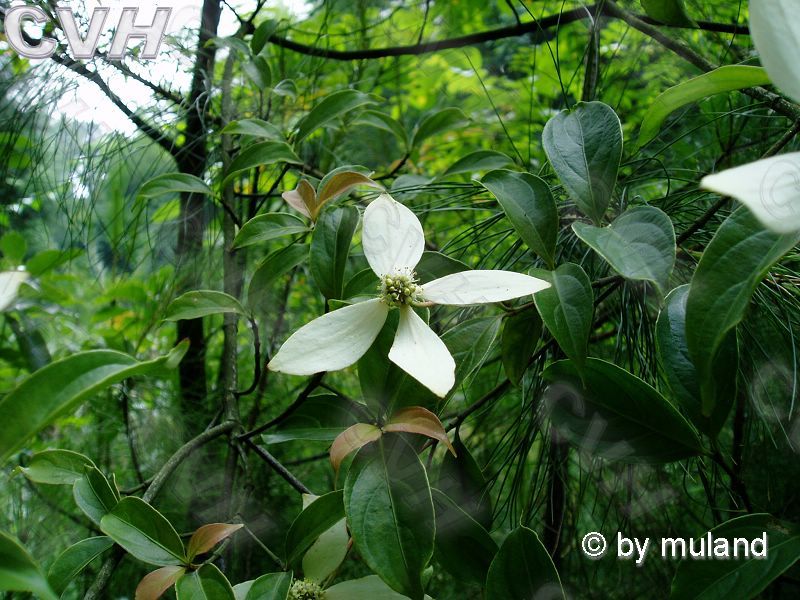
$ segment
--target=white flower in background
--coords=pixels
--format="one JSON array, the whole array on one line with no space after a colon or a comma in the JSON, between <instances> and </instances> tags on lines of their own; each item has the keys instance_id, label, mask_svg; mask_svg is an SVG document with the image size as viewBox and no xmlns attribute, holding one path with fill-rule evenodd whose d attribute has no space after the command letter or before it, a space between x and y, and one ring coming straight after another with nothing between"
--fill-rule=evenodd
<instances>
[{"instance_id":1,"label":"white flower in background","mask_svg":"<svg viewBox=\"0 0 800 600\"><path fill-rule=\"evenodd\" d=\"M800 152L794 152L761 160L707 176L701 181L701 186L717 193L733 197L744 203L765 226L779 233L789 233L800 229ZM800 62L797 57L800 52L800 2L796 0L751 0L749 4L751 37L759 53L761 62L775 85L795 101L800 103Z\"/></svg>"},{"instance_id":2,"label":"white flower in background","mask_svg":"<svg viewBox=\"0 0 800 600\"><path fill-rule=\"evenodd\" d=\"M25 271L12 271L0 272L0 312L4 311L13 303L17 296L19 288L29 277L29 273Z\"/></svg>"},{"instance_id":3,"label":"white flower in background","mask_svg":"<svg viewBox=\"0 0 800 600\"><path fill-rule=\"evenodd\" d=\"M444 397L455 384L455 363L446 346L411 307L438 304L463 306L509 300L538 292L549 287L549 283L523 274L498 270L474 270L449 275L425 284L418 283L414 270L424 252L424 236L421 224L413 212L386 194L382 194L367 207L364 216L362 243L367 261L380 280L379 294L377 298L350 305L317 318L294 333L283 345L268 366L270 370L297 375L310 375L318 372L338 370L354 364L369 349L381 330L391 309L400 309L400 319L394 342L389 353L389 359L440 397Z\"/></svg>"}]
</instances>

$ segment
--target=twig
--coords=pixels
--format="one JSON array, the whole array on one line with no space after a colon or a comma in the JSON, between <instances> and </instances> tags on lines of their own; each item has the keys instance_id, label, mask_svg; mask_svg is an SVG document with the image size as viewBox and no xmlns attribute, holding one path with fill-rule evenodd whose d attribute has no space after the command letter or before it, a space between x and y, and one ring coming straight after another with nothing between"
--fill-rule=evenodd
<instances>
[{"instance_id":1,"label":"twig","mask_svg":"<svg viewBox=\"0 0 800 600\"><path fill-rule=\"evenodd\" d=\"M290 472L273 456L264 448L256 444L249 439L245 440L246 445L254 450L256 454L274 470L298 492L304 494L311 494L312 492Z\"/></svg>"}]
</instances>

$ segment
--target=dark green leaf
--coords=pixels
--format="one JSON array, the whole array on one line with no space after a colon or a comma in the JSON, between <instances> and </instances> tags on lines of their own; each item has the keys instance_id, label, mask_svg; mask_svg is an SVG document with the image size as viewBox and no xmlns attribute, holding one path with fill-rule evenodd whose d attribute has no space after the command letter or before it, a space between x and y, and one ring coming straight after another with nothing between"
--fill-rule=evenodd
<instances>
[{"instance_id":1,"label":"dark green leaf","mask_svg":"<svg viewBox=\"0 0 800 600\"><path fill-rule=\"evenodd\" d=\"M731 331L723 343L714 367L714 378L717 383L714 389L716 395L713 412L710 417L703 416L701 393L696 371L689 354L686 337L686 308L690 285L683 285L670 292L665 301L665 305L658 318L656 329L658 350L663 370L674 397L695 425L702 431L713 437L717 435L724 423L736 398L738 350L735 330Z\"/></svg>"},{"instance_id":2,"label":"dark green leaf","mask_svg":"<svg viewBox=\"0 0 800 600\"><path fill-rule=\"evenodd\" d=\"M765 229L746 207L741 207L724 221L703 254L692 280L686 307L686 329L688 350L697 370L703 404L703 414L707 416L714 413L715 392L714 369L720 347L730 331L742 320L754 291L774 263L800 241L800 233L781 235Z\"/></svg>"},{"instance_id":3,"label":"dark green leaf","mask_svg":"<svg viewBox=\"0 0 800 600\"><path fill-rule=\"evenodd\" d=\"M57 600L58 596L52 591L47 581L37 565L22 545L14 538L0 530L0 591L28 591L33 592L39 597L45 600Z\"/></svg>"},{"instance_id":4,"label":"dark green leaf","mask_svg":"<svg viewBox=\"0 0 800 600\"><path fill-rule=\"evenodd\" d=\"M545 325L566 355L575 361L580 368L583 364L588 353L588 340L591 330L593 314L593 292L589 278L578 264L566 263L551 272L535 269L530 270L531 275L551 283L551 287L534 295L534 302Z\"/></svg>"},{"instance_id":5,"label":"dark green leaf","mask_svg":"<svg viewBox=\"0 0 800 600\"><path fill-rule=\"evenodd\" d=\"M63 594L70 582L89 565L92 561L114 545L114 541L105 536L99 536L82 540L71 546L59 555L50 567L48 574L48 580L53 590L59 595Z\"/></svg>"},{"instance_id":6,"label":"dark green leaf","mask_svg":"<svg viewBox=\"0 0 800 600\"><path fill-rule=\"evenodd\" d=\"M121 498L114 485L94 465L84 467L85 475L73 484L73 496L76 504L95 524L99 525L103 517L115 508Z\"/></svg>"},{"instance_id":7,"label":"dark green leaf","mask_svg":"<svg viewBox=\"0 0 800 600\"><path fill-rule=\"evenodd\" d=\"M50 364L32 374L13 390L0 400L0 412L3 416L4 425L0 429L0 463L4 462L13 452L39 431L92 395L113 384L133 376L145 374L164 368L174 368L186 352L189 343L184 342L175 347L169 354L148 362L140 362L128 355L110 350L100 350L77 353Z\"/></svg>"},{"instance_id":8,"label":"dark green leaf","mask_svg":"<svg viewBox=\"0 0 800 600\"><path fill-rule=\"evenodd\" d=\"M268 61L262 56L254 56L252 60L246 63L243 68L245 73L260 91L266 91L271 86L272 80L272 72Z\"/></svg>"},{"instance_id":9,"label":"dark green leaf","mask_svg":"<svg viewBox=\"0 0 800 600\"><path fill-rule=\"evenodd\" d=\"M168 321L174 321L199 318L210 315L226 313L235 313L241 315L247 315L246 311L237 299L223 292L208 290L199 290L185 293L171 302L167 309L164 319Z\"/></svg>"},{"instance_id":10,"label":"dark green leaf","mask_svg":"<svg viewBox=\"0 0 800 600\"><path fill-rule=\"evenodd\" d=\"M262 576L254 580L236 585L233 589L236 600L287 600L292 581L292 572L281 572L279 573L270 573Z\"/></svg>"},{"instance_id":11,"label":"dark green leaf","mask_svg":"<svg viewBox=\"0 0 800 600\"><path fill-rule=\"evenodd\" d=\"M532 251L542 257L550 268L554 266L556 242L559 222L557 209L549 187L542 179L528 173L520 173L501 169L488 172L480 182L495 196L518 235Z\"/></svg>"},{"instance_id":12,"label":"dark green leaf","mask_svg":"<svg viewBox=\"0 0 800 600\"><path fill-rule=\"evenodd\" d=\"M672 583L672 591L670 597L676 600L725 600L737 598L756 598L773 581L800 559L800 529L797 525L779 520L770 515L761 513L737 517L710 530L714 539L724 539L731 543L730 558L717 558L713 560L683 560L679 565ZM766 533L767 546L747 549L763 552L764 558L745 557L733 558L733 542L735 538L743 538L750 541L760 538ZM744 548L739 544L739 553Z\"/></svg>"},{"instance_id":13,"label":"dark green leaf","mask_svg":"<svg viewBox=\"0 0 800 600\"><path fill-rule=\"evenodd\" d=\"M696 25L686 11L683 0L641 0L641 4L648 16L664 24L680 27L692 27Z\"/></svg>"},{"instance_id":14,"label":"dark green leaf","mask_svg":"<svg viewBox=\"0 0 800 600\"><path fill-rule=\"evenodd\" d=\"M559 576L551 559L535 532L525 527L518 527L507 536L491 564L486 581L486 597L495 600L515 600L539 598L565 598Z\"/></svg>"},{"instance_id":15,"label":"dark green leaf","mask_svg":"<svg viewBox=\"0 0 800 600\"><path fill-rule=\"evenodd\" d=\"M502 357L503 364L506 375L513 384L518 385L538 344L541 337L543 324L541 317L536 309L532 308L513 314L505 318L501 341Z\"/></svg>"},{"instance_id":16,"label":"dark green leaf","mask_svg":"<svg viewBox=\"0 0 800 600\"><path fill-rule=\"evenodd\" d=\"M259 55L265 48L269 39L276 31L280 24L280 21L273 19L267 19L259 24L255 30L250 41L250 48L253 55Z\"/></svg>"},{"instance_id":17,"label":"dark green leaf","mask_svg":"<svg viewBox=\"0 0 800 600\"><path fill-rule=\"evenodd\" d=\"M287 213L267 213L255 217L244 224L234 239L233 248L240 248L262 243L274 239L294 234L307 232L309 228L303 220L294 215Z\"/></svg>"},{"instance_id":18,"label":"dark green leaf","mask_svg":"<svg viewBox=\"0 0 800 600\"><path fill-rule=\"evenodd\" d=\"M377 276L371 268L366 268L355 274L345 285L342 298L347 299L362 295L366 295L374 297L379 285L379 280Z\"/></svg>"},{"instance_id":19,"label":"dark green leaf","mask_svg":"<svg viewBox=\"0 0 800 600\"><path fill-rule=\"evenodd\" d=\"M446 453L440 469L436 486L442 492L455 501L460 508L485 529L490 529L492 525L492 507L487 482L480 467L466 447L457 432L453 444L457 454Z\"/></svg>"},{"instance_id":20,"label":"dark green leaf","mask_svg":"<svg viewBox=\"0 0 800 600\"><path fill-rule=\"evenodd\" d=\"M84 476L84 466L95 466L92 460L79 453L67 450L57 449L48 449L33 455L27 467L19 467L16 471L20 472L31 481L42 484L71 485Z\"/></svg>"},{"instance_id":21,"label":"dark green leaf","mask_svg":"<svg viewBox=\"0 0 800 600\"><path fill-rule=\"evenodd\" d=\"M306 401L271 431L262 436L263 441L268 444L275 444L293 440L322 441L330 442L349 426L357 422L361 412L358 406L353 403L333 394L319 394L309 396Z\"/></svg>"},{"instance_id":22,"label":"dark green leaf","mask_svg":"<svg viewBox=\"0 0 800 600\"><path fill-rule=\"evenodd\" d=\"M654 283L663 294L674 266L676 253L676 238L671 220L664 212L655 207L643 206L629 209L615 219L613 223L606 227L596 227L585 223L575 222L572 227L578 237L593 249L610 264L615 271L627 279L649 281Z\"/></svg>"},{"instance_id":23,"label":"dark green leaf","mask_svg":"<svg viewBox=\"0 0 800 600\"><path fill-rule=\"evenodd\" d=\"M355 125L368 125L382 130L392 134L398 138L402 143L404 147L408 147L408 135L401 123L385 113L375 110L364 110L353 123Z\"/></svg>"},{"instance_id":24,"label":"dark green leaf","mask_svg":"<svg viewBox=\"0 0 800 600\"><path fill-rule=\"evenodd\" d=\"M288 565L298 566L304 554L319 537L344 518L343 492L338 490L321 496L304 509L293 522L287 534L286 543L286 555Z\"/></svg>"},{"instance_id":25,"label":"dark green leaf","mask_svg":"<svg viewBox=\"0 0 800 600\"><path fill-rule=\"evenodd\" d=\"M657 97L649 107L644 117L639 133L638 143L641 147L654 139L658 134L663 123L670 114L679 108L713 95L725 92L769 84L770 80L769 76L763 68L750 66L736 65L727 65L683 82L667 90ZM655 1L660 4L661 0Z\"/></svg>"},{"instance_id":26,"label":"dark green leaf","mask_svg":"<svg viewBox=\"0 0 800 600\"><path fill-rule=\"evenodd\" d=\"M225 127L221 133L231 135L237 134L240 135L248 135L275 141L283 141L284 137L280 129L273 124L263 120L254 118L250 118L230 122Z\"/></svg>"},{"instance_id":27,"label":"dark green leaf","mask_svg":"<svg viewBox=\"0 0 800 600\"><path fill-rule=\"evenodd\" d=\"M310 269L319 290L328 299L339 299L343 297L344 276L352 239L359 221L359 211L353 206L340 206L322 212L317 222L312 238L310 253Z\"/></svg>"},{"instance_id":28,"label":"dark green leaf","mask_svg":"<svg viewBox=\"0 0 800 600\"><path fill-rule=\"evenodd\" d=\"M154 508L139 498L131 496L122 499L110 513L103 517L100 523L101 530L129 553L143 562L159 566L178 565L185 563L186 559L184 547L180 537L166 518Z\"/></svg>"},{"instance_id":29,"label":"dark green leaf","mask_svg":"<svg viewBox=\"0 0 800 600\"><path fill-rule=\"evenodd\" d=\"M432 136L454 129L467 123L469 119L460 108L449 107L435 112L422 119L415 130L410 146L414 149L418 149L424 140Z\"/></svg>"},{"instance_id":30,"label":"dark green leaf","mask_svg":"<svg viewBox=\"0 0 800 600\"><path fill-rule=\"evenodd\" d=\"M307 259L309 252L309 246L302 244L292 244L271 254L258 264L248 286L247 303L251 308L261 307L266 309L270 305L270 289L276 280L289 272Z\"/></svg>"},{"instance_id":31,"label":"dark green leaf","mask_svg":"<svg viewBox=\"0 0 800 600\"><path fill-rule=\"evenodd\" d=\"M317 129L337 118L355 109L375 102L369 95L352 89L345 89L330 94L320 101L298 125L295 143L299 143Z\"/></svg>"},{"instance_id":32,"label":"dark green leaf","mask_svg":"<svg viewBox=\"0 0 800 600\"><path fill-rule=\"evenodd\" d=\"M502 319L495 316L490 317L481 317L461 322L443 334L441 338L447 346L456 363L456 386L468 381L469 377L478 371L488 359L491 353L496 347L495 343L499 333Z\"/></svg>"},{"instance_id":33,"label":"dark green leaf","mask_svg":"<svg viewBox=\"0 0 800 600\"><path fill-rule=\"evenodd\" d=\"M287 143L280 141L266 141L254 144L241 151L231 163L223 183L223 187L238 174L244 171L261 166L278 163L297 164L302 164L302 160L298 157Z\"/></svg>"},{"instance_id":34,"label":"dark green leaf","mask_svg":"<svg viewBox=\"0 0 800 600\"><path fill-rule=\"evenodd\" d=\"M592 219L597 225L601 223L612 197L622 154L623 139L620 121L612 108L600 102L580 102L570 111L565 111L550 119L544 129L542 141L550 163L564 186L581 211Z\"/></svg>"},{"instance_id":35,"label":"dark green leaf","mask_svg":"<svg viewBox=\"0 0 800 600\"><path fill-rule=\"evenodd\" d=\"M432 494L436 515L436 530L435 553L436 560L454 577L459 581L470 581L477 584L483 584L492 561L498 550L497 545L485 529L471 517L454 501L438 489L433 489Z\"/></svg>"},{"instance_id":36,"label":"dark green leaf","mask_svg":"<svg viewBox=\"0 0 800 600\"><path fill-rule=\"evenodd\" d=\"M442 174L441 178L464 173L475 173L481 171L489 171L495 169L500 169L513 163L513 160L505 154L491 150L478 150L465 155L454 163Z\"/></svg>"},{"instance_id":37,"label":"dark green leaf","mask_svg":"<svg viewBox=\"0 0 800 600\"><path fill-rule=\"evenodd\" d=\"M359 451L350 467L344 486L344 502L349 526L357 550L368 566L396 591L416 600L423 599L422 573L432 555L434 544L434 512L428 480L423 466L413 448L398 435L386 434L377 443L366 446Z\"/></svg>"},{"instance_id":38,"label":"dark green leaf","mask_svg":"<svg viewBox=\"0 0 800 600\"><path fill-rule=\"evenodd\" d=\"M141 198L154 198L162 195L182 193L193 193L209 195L213 195L213 191L204 181L197 177L192 175L181 173L168 173L154 178L145 183L139 190L138 196Z\"/></svg>"},{"instance_id":39,"label":"dark green leaf","mask_svg":"<svg viewBox=\"0 0 800 600\"><path fill-rule=\"evenodd\" d=\"M551 420L560 433L569 441L590 453L609 459L630 463L658 464L672 462L698 454L702 449L699 438L693 428L668 401L644 381L620 367L602 360L592 358L587 360L580 375L573 361L564 359L551 365L543 372L543 378L551 383L547 390L545 397Z\"/></svg>"},{"instance_id":40,"label":"dark green leaf","mask_svg":"<svg viewBox=\"0 0 800 600\"><path fill-rule=\"evenodd\" d=\"M435 251L424 251L421 259L416 267L416 271L422 282L429 282L448 275L468 270L470 269L465 263Z\"/></svg>"},{"instance_id":41,"label":"dark green leaf","mask_svg":"<svg viewBox=\"0 0 800 600\"><path fill-rule=\"evenodd\" d=\"M196 571L185 575L179 579L175 586L178 600L235 600L233 589L224 574L213 564L208 563L203 565Z\"/></svg>"}]
</instances>

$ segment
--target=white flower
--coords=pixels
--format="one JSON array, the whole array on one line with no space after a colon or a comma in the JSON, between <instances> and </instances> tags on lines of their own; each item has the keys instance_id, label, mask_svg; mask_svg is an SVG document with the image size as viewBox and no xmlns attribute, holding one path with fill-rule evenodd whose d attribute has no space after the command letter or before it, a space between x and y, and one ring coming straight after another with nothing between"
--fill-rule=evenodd
<instances>
[{"instance_id":1,"label":"white flower","mask_svg":"<svg viewBox=\"0 0 800 600\"><path fill-rule=\"evenodd\" d=\"M800 230L800 152L794 152L757 161L707 176L701 181L701 187L739 200L768 228L779 233L789 233ZM797 58L800 51L800 3L796 0L751 0L749 5L751 35L763 65L773 82L796 102L800 102L800 62Z\"/></svg>"},{"instance_id":2,"label":"white flower","mask_svg":"<svg viewBox=\"0 0 800 600\"><path fill-rule=\"evenodd\" d=\"M297 331L285 342L268 366L270 370L297 375L310 375L318 372L342 369L355 363L370 347L383 327L390 309L400 309L400 319L394 342L389 353L389 359L440 397L444 397L455 384L455 363L446 346L413 309L415 305L440 304L460 306L504 301L535 293L549 287L549 283L523 274L497 270L474 270L449 275L423 285L418 284L414 270L424 252L424 235L421 225L414 213L387 194L382 194L368 206L365 212L362 239L364 253L370 266L381 281L379 297L351 305L321 316Z\"/></svg>"},{"instance_id":3,"label":"white flower","mask_svg":"<svg viewBox=\"0 0 800 600\"><path fill-rule=\"evenodd\" d=\"M17 296L19 288L29 277L29 273L17 270L13 271L0 272L0 313L8 308L15 300Z\"/></svg>"}]
</instances>

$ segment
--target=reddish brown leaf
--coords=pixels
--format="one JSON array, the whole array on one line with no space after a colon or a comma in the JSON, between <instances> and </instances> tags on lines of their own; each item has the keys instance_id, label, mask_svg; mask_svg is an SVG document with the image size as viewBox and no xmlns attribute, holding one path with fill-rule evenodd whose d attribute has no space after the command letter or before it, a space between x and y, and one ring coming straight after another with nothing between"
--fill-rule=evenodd
<instances>
[{"instance_id":1,"label":"reddish brown leaf","mask_svg":"<svg viewBox=\"0 0 800 600\"><path fill-rule=\"evenodd\" d=\"M317 199L317 211L328 201L345 194L355 187L362 185L383 190L383 186L377 183L365 175L354 171L344 171L332 176L319 191Z\"/></svg>"},{"instance_id":2,"label":"reddish brown leaf","mask_svg":"<svg viewBox=\"0 0 800 600\"><path fill-rule=\"evenodd\" d=\"M135 594L135 600L156 600L162 596L185 572L185 568L180 566L166 566L151 572L142 579L136 589Z\"/></svg>"},{"instance_id":3,"label":"reddish brown leaf","mask_svg":"<svg viewBox=\"0 0 800 600\"><path fill-rule=\"evenodd\" d=\"M295 190L283 192L282 196L286 202L296 210L315 221L318 210L316 199L316 193L313 187L305 180L301 180Z\"/></svg>"},{"instance_id":4,"label":"reddish brown leaf","mask_svg":"<svg viewBox=\"0 0 800 600\"><path fill-rule=\"evenodd\" d=\"M446 432L439 418L433 412L421 407L410 407L398 411L388 422L384 428L385 432L403 432L421 434L444 443L453 455L456 456L456 452L448 437Z\"/></svg>"},{"instance_id":5,"label":"reddish brown leaf","mask_svg":"<svg viewBox=\"0 0 800 600\"><path fill-rule=\"evenodd\" d=\"M331 464L337 473L341 463L347 455L369 443L379 439L382 434L381 429L374 425L362 423L358 423L343 431L334 441L330 450L330 454Z\"/></svg>"},{"instance_id":6,"label":"reddish brown leaf","mask_svg":"<svg viewBox=\"0 0 800 600\"><path fill-rule=\"evenodd\" d=\"M187 554L190 562L196 555L206 553L218 543L231 535L243 527L243 524L235 524L216 523L203 526L197 529L189 541Z\"/></svg>"}]
</instances>

